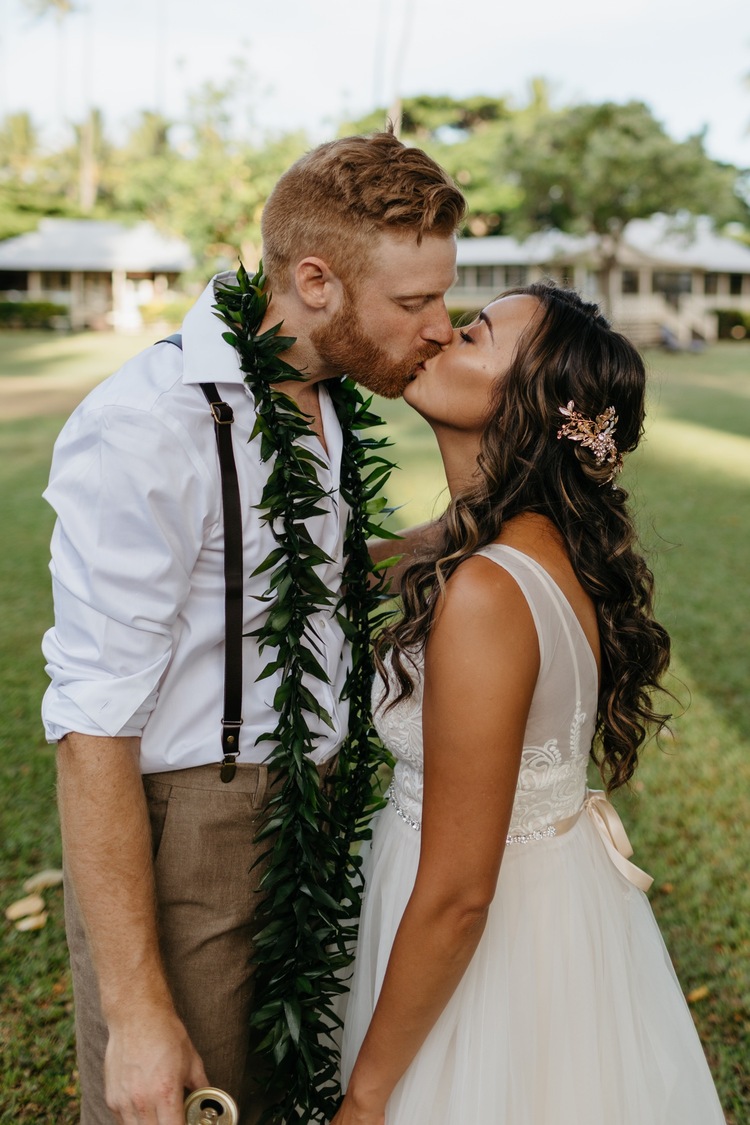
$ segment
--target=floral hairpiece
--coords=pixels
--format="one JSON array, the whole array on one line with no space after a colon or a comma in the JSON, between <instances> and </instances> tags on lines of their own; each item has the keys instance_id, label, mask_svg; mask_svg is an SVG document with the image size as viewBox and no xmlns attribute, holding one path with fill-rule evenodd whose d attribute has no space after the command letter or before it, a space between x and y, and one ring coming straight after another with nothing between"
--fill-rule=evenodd
<instances>
[{"instance_id":1,"label":"floral hairpiece","mask_svg":"<svg viewBox=\"0 0 750 1125\"><path fill-rule=\"evenodd\" d=\"M569 420L560 427L557 434L558 439L566 437L590 449L598 466L608 464L613 468L605 483L612 481L622 468L622 458L618 451L614 436L618 417L613 406L609 406L593 420L575 410L574 400L570 400L566 406L559 407L559 412Z\"/></svg>"}]
</instances>

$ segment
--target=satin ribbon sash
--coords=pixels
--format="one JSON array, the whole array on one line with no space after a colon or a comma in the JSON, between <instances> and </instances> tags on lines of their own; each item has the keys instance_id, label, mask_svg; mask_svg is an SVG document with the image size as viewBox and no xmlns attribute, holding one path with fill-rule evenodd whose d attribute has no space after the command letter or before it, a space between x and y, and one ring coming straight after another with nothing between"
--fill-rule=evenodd
<instances>
[{"instance_id":1,"label":"satin ribbon sash","mask_svg":"<svg viewBox=\"0 0 750 1125\"><path fill-rule=\"evenodd\" d=\"M653 878L630 861L633 849L619 815L612 804L608 801L604 792L596 790L588 790L584 801L583 810L595 827L611 860L624 877L641 891L647 891L653 883Z\"/></svg>"}]
</instances>

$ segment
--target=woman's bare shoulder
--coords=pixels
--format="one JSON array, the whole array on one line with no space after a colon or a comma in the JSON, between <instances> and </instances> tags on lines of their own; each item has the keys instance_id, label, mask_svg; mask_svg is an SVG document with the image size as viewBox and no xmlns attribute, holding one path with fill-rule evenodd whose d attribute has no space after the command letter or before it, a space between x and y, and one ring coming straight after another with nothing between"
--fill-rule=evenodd
<instances>
[{"instance_id":1,"label":"woman's bare shoulder","mask_svg":"<svg viewBox=\"0 0 750 1125\"><path fill-rule=\"evenodd\" d=\"M504 634L515 625L520 629L535 632L532 615L525 597L514 577L504 568L485 556L473 555L461 563L446 582L444 592L436 611L435 623L442 631L459 632L464 636L469 632L494 637L501 625Z\"/></svg>"}]
</instances>

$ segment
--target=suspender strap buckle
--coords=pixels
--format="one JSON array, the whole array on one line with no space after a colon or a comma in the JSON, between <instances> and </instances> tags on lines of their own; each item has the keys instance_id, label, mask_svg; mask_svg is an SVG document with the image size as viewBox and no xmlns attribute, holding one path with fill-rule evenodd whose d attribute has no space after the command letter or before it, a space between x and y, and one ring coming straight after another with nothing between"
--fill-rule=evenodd
<instances>
[{"instance_id":1,"label":"suspender strap buckle","mask_svg":"<svg viewBox=\"0 0 750 1125\"><path fill-rule=\"evenodd\" d=\"M238 744L239 730L243 723L243 719L233 720L222 718L221 722L222 730L222 745L226 753L238 753Z\"/></svg>"},{"instance_id":2,"label":"suspender strap buckle","mask_svg":"<svg viewBox=\"0 0 750 1125\"><path fill-rule=\"evenodd\" d=\"M234 416L232 408L228 403L221 401L208 403L215 423L218 425L230 424L234 422Z\"/></svg>"}]
</instances>

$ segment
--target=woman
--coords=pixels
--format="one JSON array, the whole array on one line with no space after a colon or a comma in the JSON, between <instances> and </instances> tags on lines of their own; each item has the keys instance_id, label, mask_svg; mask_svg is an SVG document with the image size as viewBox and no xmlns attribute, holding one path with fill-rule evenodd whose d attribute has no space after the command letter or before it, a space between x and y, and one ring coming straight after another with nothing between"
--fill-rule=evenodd
<instances>
[{"instance_id":1,"label":"woman","mask_svg":"<svg viewBox=\"0 0 750 1125\"><path fill-rule=\"evenodd\" d=\"M344 1099L334 1125L717 1125L724 1120L703 1052L644 892L651 879L632 864L625 830L603 794L586 792L588 755L594 753L610 792L631 779L648 726L664 722L649 700L668 664L669 636L652 618L652 575L634 547L635 533L616 479L623 454L636 448L643 429L645 372L637 352L588 304L571 292L540 284L516 290L489 306L444 352L425 363L403 396L436 431L452 498L432 557L412 562L402 582L404 616L381 640L375 721L396 759L395 773L366 864L367 890L343 1044Z\"/></svg>"}]
</instances>

